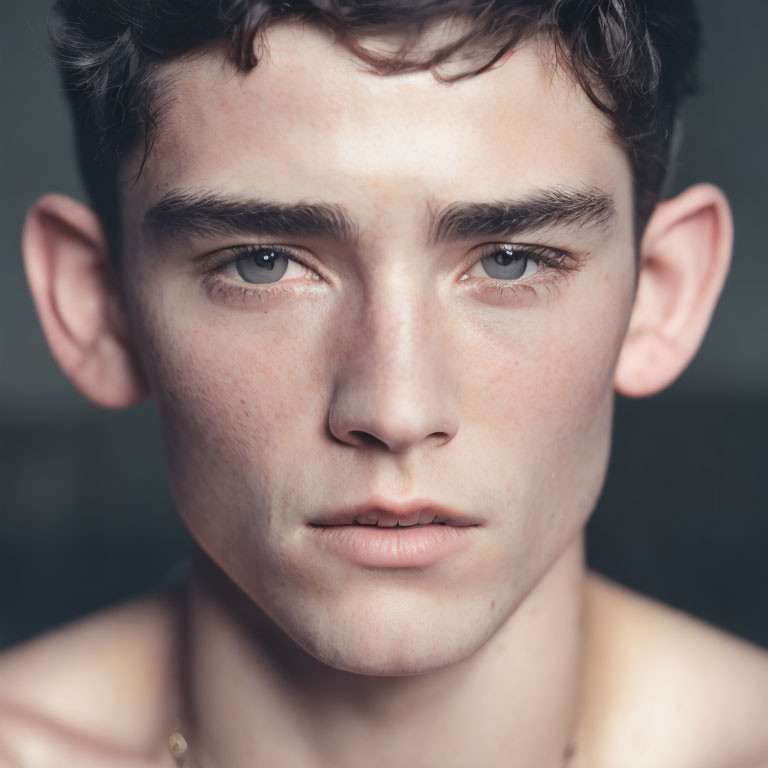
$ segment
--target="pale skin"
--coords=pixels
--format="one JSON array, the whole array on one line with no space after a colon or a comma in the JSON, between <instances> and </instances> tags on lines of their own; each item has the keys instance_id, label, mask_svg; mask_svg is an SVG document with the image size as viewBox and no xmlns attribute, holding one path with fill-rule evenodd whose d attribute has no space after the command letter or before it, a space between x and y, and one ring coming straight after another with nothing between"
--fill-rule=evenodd
<instances>
[{"instance_id":1,"label":"pale skin","mask_svg":"<svg viewBox=\"0 0 768 768\"><path fill-rule=\"evenodd\" d=\"M155 148L139 181L122 187L123 253L121 282L111 272L105 234L95 213L68 197L47 195L29 211L23 251L32 293L52 352L77 387L100 406L124 409L151 395L158 407L176 503L201 553L183 589L112 610L9 651L0 661L0 765L173 766L163 744L179 710L195 723L186 765L363 768L386 766L593 768L753 768L768 765L768 657L764 651L585 571L582 532L601 488L607 463L614 392L643 397L663 389L685 368L701 342L727 273L732 243L731 211L720 189L700 184L657 206L635 253L630 165L602 116L541 45L526 44L488 73L446 87L426 72L381 78L315 28L284 24L268 31L269 55L248 75L233 72L217 49L164 67L171 94ZM429 498L479 518L473 544L453 559L425 569L366 569L321 552L306 531L314 515L376 496L390 499ZM355 235L160 231L148 224L147 212L179 191L231 201L323 204L344 209ZM528 203L554 190L587 194L609 203L601 218L549 221L521 232L430 238L430 223L455 204ZM278 284L249 284L232 263L244 245L281 247L296 255ZM484 273L483 254L523 244L539 246L521 278L499 279Z\"/></svg>"}]
</instances>

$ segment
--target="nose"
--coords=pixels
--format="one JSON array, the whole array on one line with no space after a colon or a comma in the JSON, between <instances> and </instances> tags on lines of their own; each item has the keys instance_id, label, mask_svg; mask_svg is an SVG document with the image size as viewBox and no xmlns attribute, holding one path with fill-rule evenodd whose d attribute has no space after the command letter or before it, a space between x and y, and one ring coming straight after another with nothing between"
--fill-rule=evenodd
<instances>
[{"instance_id":1,"label":"nose","mask_svg":"<svg viewBox=\"0 0 768 768\"><path fill-rule=\"evenodd\" d=\"M459 422L457 399L451 368L453 364L449 335L435 308L423 297L401 295L395 300L369 295L354 324L347 324L347 332L340 335L339 367L329 409L329 429L337 440L359 447L376 446L401 455L426 440L436 446L450 442L457 433Z\"/></svg>"}]
</instances>

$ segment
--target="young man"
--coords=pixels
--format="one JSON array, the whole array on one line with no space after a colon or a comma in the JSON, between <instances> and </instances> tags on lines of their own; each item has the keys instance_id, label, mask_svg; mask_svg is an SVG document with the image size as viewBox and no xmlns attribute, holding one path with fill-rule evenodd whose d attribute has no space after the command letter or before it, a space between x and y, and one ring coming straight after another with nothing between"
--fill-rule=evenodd
<instances>
[{"instance_id":1,"label":"young man","mask_svg":"<svg viewBox=\"0 0 768 768\"><path fill-rule=\"evenodd\" d=\"M326 768L430 767L449 768L753 768L768 765L768 660L761 650L585 571L582 533L602 486L608 457L614 391L637 397L657 392L678 377L699 346L727 273L733 233L729 206L719 189L703 184L658 203L677 105L690 82L696 22L689 2L610 0L336 2L61 0L55 32L94 210L64 196L48 195L32 206L23 236L30 287L52 351L77 388L100 406L124 409L151 395L161 419L174 498L198 550L185 586L87 619L8 652L0 663L0 765L29 766L164 766Z\"/></svg>"}]
</instances>

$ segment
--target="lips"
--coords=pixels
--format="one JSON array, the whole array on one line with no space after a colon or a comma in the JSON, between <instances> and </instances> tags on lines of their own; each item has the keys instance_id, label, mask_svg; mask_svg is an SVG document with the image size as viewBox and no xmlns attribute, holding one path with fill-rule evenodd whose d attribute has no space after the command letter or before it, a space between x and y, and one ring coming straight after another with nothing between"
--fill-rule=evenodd
<instances>
[{"instance_id":1,"label":"lips","mask_svg":"<svg viewBox=\"0 0 768 768\"><path fill-rule=\"evenodd\" d=\"M394 502L378 497L359 505L321 514L310 523L311 536L324 550L359 566L381 569L415 569L420 572L435 566L446 559L458 557L461 552L477 541L477 532L483 521L426 499L416 499L403 502Z\"/></svg>"}]
</instances>

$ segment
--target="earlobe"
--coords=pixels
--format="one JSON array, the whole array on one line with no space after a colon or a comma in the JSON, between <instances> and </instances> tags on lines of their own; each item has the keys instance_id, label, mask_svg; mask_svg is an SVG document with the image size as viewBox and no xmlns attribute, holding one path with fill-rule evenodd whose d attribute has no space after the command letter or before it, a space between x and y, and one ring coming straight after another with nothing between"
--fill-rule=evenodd
<instances>
[{"instance_id":1,"label":"earlobe","mask_svg":"<svg viewBox=\"0 0 768 768\"><path fill-rule=\"evenodd\" d=\"M732 215L725 194L718 188L707 183L689 188L679 195L658 205L647 225L641 245L637 292L628 329L617 365L614 382L616 391L627 396L638 397L654 394L668 386L679 376L695 355L704 337L726 278L730 262L733 239Z\"/></svg>"},{"instance_id":2,"label":"earlobe","mask_svg":"<svg viewBox=\"0 0 768 768\"><path fill-rule=\"evenodd\" d=\"M147 393L144 376L132 347L118 284L109 257L106 240L100 221L94 212L74 199L61 195L47 195L36 202L27 214L23 236L23 252L25 269L35 305L50 348L63 371L86 397L106 408L126 408L140 401Z\"/></svg>"}]
</instances>

